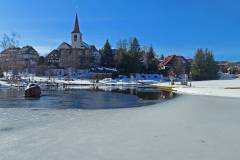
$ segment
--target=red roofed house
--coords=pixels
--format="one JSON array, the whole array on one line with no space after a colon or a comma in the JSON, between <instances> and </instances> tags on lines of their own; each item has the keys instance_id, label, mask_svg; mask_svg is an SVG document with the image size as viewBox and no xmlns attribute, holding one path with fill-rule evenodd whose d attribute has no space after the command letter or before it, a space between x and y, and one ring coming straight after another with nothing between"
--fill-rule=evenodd
<instances>
[{"instance_id":1,"label":"red roofed house","mask_svg":"<svg viewBox=\"0 0 240 160\"><path fill-rule=\"evenodd\" d=\"M188 60L182 56L173 55L166 57L162 62L161 60L159 66L161 71L166 75L164 76L170 75L168 74L172 72L175 73L176 75L189 74L190 68L190 64Z\"/></svg>"}]
</instances>

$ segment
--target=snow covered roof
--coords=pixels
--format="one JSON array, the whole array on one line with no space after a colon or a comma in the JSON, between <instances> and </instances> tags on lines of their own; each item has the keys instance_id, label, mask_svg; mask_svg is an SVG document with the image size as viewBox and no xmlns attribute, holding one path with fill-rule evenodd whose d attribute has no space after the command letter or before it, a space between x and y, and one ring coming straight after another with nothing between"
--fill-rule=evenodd
<instances>
[{"instance_id":1,"label":"snow covered roof","mask_svg":"<svg viewBox=\"0 0 240 160\"><path fill-rule=\"evenodd\" d=\"M65 42L64 42L62 43L61 43L57 49L57 50L66 49L71 49L73 47L71 45Z\"/></svg>"},{"instance_id":2,"label":"snow covered roof","mask_svg":"<svg viewBox=\"0 0 240 160\"><path fill-rule=\"evenodd\" d=\"M26 54L39 56L38 52L31 46L25 46L21 48L17 47L15 48L9 48L1 52L1 54L7 54L11 53L20 54Z\"/></svg>"},{"instance_id":3,"label":"snow covered roof","mask_svg":"<svg viewBox=\"0 0 240 160\"><path fill-rule=\"evenodd\" d=\"M86 44L88 43L83 42L82 45L83 43L84 48L90 49L91 48L90 45Z\"/></svg>"}]
</instances>

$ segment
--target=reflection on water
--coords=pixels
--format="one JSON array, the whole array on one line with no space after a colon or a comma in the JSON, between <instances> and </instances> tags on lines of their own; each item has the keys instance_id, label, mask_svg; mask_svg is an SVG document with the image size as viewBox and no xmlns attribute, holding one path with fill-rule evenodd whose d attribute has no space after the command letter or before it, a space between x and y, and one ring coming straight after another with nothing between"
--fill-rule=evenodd
<instances>
[{"instance_id":1,"label":"reflection on water","mask_svg":"<svg viewBox=\"0 0 240 160\"><path fill-rule=\"evenodd\" d=\"M57 109L106 109L123 108L138 107L152 104L161 102L166 100L172 98L169 93L160 91L158 88L135 88L113 87L87 87L81 88L77 88L59 89L44 89L42 97L38 99L24 98L24 89L0 89L0 108L31 108L35 110L38 109L50 108Z\"/></svg>"},{"instance_id":2,"label":"reflection on water","mask_svg":"<svg viewBox=\"0 0 240 160\"><path fill-rule=\"evenodd\" d=\"M119 93L131 95L135 95L143 100L160 100L173 98L174 95L171 95L171 93L164 91L160 91L156 89L143 89L137 90L139 89L133 89L129 88L125 90L118 89L112 90L112 92L117 93Z\"/></svg>"},{"instance_id":3,"label":"reflection on water","mask_svg":"<svg viewBox=\"0 0 240 160\"><path fill-rule=\"evenodd\" d=\"M174 97L174 93L170 93L165 91L160 91L158 88L154 87L145 88L127 87L106 87L100 88L102 87L98 87L95 89L102 91L108 91L114 93L119 93L128 95L132 95L136 96L141 99L144 100L157 100L170 99Z\"/></svg>"}]
</instances>

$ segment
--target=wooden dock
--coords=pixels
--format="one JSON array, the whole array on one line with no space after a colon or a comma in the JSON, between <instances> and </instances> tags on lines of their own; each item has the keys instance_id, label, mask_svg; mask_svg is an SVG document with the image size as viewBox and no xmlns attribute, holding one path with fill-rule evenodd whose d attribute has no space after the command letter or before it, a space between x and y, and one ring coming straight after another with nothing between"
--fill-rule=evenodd
<instances>
[{"instance_id":1,"label":"wooden dock","mask_svg":"<svg viewBox=\"0 0 240 160\"><path fill-rule=\"evenodd\" d=\"M178 91L173 88L174 87L168 86L159 86L159 87L161 91L172 92L176 92Z\"/></svg>"}]
</instances>

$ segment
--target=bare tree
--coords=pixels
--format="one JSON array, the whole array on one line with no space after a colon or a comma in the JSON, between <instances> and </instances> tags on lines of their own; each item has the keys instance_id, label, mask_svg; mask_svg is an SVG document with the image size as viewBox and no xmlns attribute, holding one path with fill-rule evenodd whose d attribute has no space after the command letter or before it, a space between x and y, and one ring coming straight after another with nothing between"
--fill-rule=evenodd
<instances>
[{"instance_id":1,"label":"bare tree","mask_svg":"<svg viewBox=\"0 0 240 160\"><path fill-rule=\"evenodd\" d=\"M18 38L19 40L20 36L20 35L14 32L10 34L10 36L5 33L3 36L2 40L0 40L0 47L4 50L10 48L14 48L18 46L19 44Z\"/></svg>"}]
</instances>

